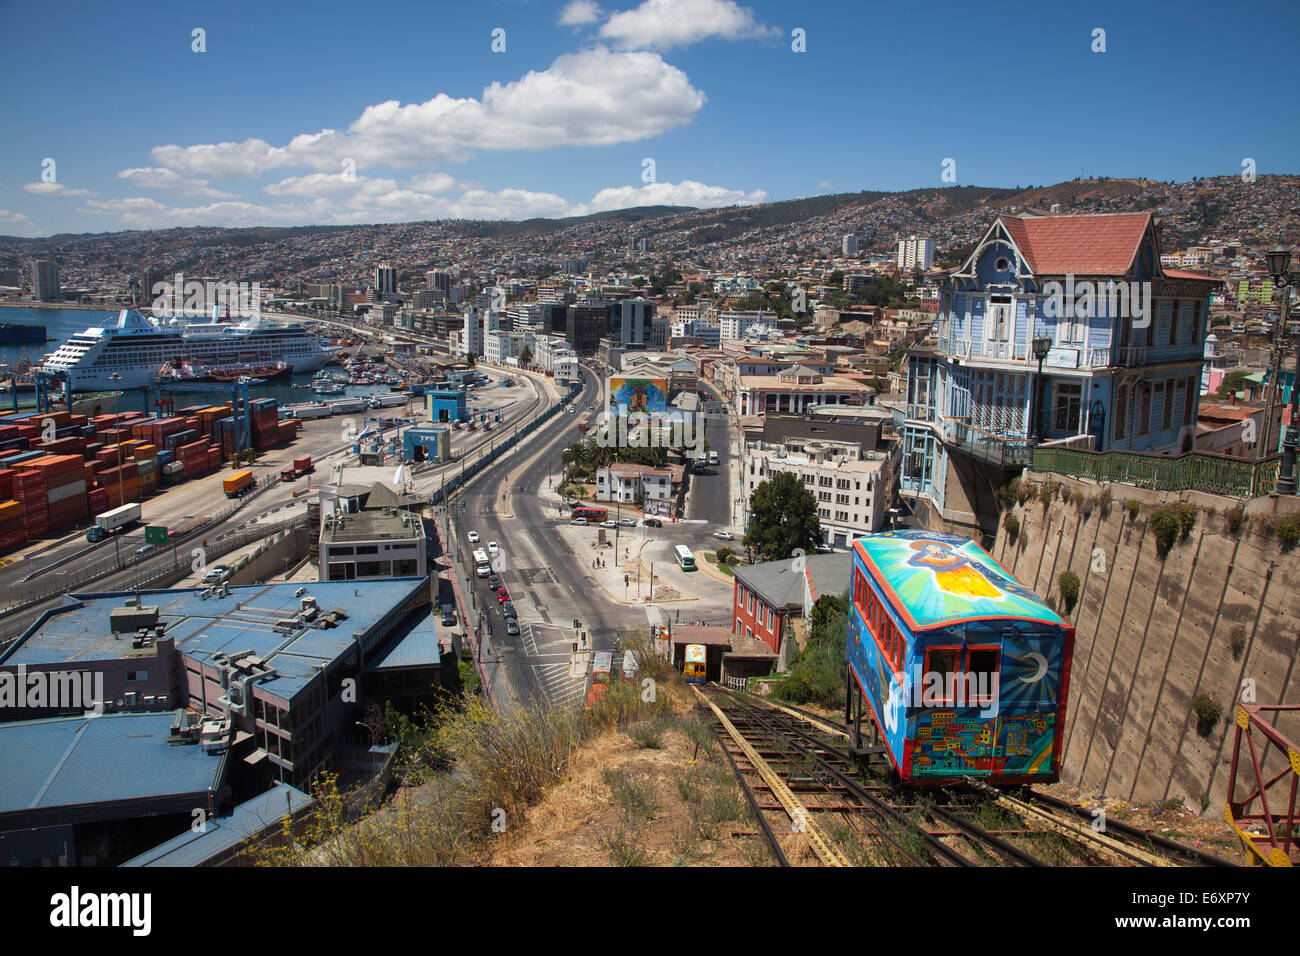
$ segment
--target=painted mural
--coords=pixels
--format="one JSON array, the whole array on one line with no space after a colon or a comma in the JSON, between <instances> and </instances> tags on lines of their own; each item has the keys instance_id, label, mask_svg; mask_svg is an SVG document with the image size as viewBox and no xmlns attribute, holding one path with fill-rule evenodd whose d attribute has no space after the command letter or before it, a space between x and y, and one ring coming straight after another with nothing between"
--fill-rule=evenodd
<instances>
[{"instance_id":1,"label":"painted mural","mask_svg":"<svg viewBox=\"0 0 1300 956\"><path fill-rule=\"evenodd\" d=\"M954 621L982 618L1009 617L1036 620L1059 625L1064 623L1034 592L1021 586L969 538L930 531L904 530L871 535L855 542L875 571L874 576L892 590L895 601L911 619L907 623L911 629L923 629Z\"/></svg>"},{"instance_id":2,"label":"painted mural","mask_svg":"<svg viewBox=\"0 0 1300 956\"><path fill-rule=\"evenodd\" d=\"M629 418L639 416L665 412L668 407L668 382L663 379L625 378L616 376L611 378L609 383L611 408L617 413L625 406Z\"/></svg>"}]
</instances>

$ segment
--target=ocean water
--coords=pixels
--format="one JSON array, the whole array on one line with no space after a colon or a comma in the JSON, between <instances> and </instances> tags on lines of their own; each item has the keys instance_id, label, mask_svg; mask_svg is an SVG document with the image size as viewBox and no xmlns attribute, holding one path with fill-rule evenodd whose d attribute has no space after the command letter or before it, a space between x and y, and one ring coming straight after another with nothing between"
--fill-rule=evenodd
<instances>
[{"instance_id":1,"label":"ocean water","mask_svg":"<svg viewBox=\"0 0 1300 956\"><path fill-rule=\"evenodd\" d=\"M83 332L86 328L116 324L118 313L83 310L16 308L0 308L0 323L27 324L45 324L50 340L43 347L35 344L22 346L12 345L0 346L0 361L12 362L24 357L39 364L39 357L51 353L70 336ZM390 386L346 386L344 394L333 396L318 396L309 388L291 388L292 384L309 385L313 375L301 374L292 379L249 388L249 393L252 398L274 397L281 405L298 404L392 392ZM229 391L178 391L174 393L176 407L183 407L202 403L223 404L229 397ZM126 390L118 401L118 411L145 410L147 400L143 390ZM9 395L0 395L0 415L11 410ZM31 401L31 392L19 394L20 401ZM104 413L112 411L112 398L105 401ZM342 373L338 367L326 367L334 372Z\"/></svg>"}]
</instances>

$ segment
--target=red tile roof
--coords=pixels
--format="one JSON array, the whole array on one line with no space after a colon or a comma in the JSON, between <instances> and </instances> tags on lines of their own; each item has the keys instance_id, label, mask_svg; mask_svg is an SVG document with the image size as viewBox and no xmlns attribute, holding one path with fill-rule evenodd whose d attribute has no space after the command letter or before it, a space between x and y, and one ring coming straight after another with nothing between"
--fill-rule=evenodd
<instances>
[{"instance_id":1,"label":"red tile roof","mask_svg":"<svg viewBox=\"0 0 1300 956\"><path fill-rule=\"evenodd\" d=\"M1126 273L1132 264L1143 236L1151 221L1151 213L1122 213L1069 216L1023 217L1007 216L1000 218L1003 226L1027 259L1032 270L1038 275L1097 275L1118 276Z\"/></svg>"}]
</instances>

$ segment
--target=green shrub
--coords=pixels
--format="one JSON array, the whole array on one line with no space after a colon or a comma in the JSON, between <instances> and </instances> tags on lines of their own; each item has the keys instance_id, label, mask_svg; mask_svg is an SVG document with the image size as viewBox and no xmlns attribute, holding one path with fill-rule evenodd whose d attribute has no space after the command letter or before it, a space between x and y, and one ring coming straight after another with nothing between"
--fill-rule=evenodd
<instances>
[{"instance_id":1,"label":"green shrub","mask_svg":"<svg viewBox=\"0 0 1300 956\"><path fill-rule=\"evenodd\" d=\"M1158 552L1163 558L1172 547L1176 540L1185 540L1195 524L1197 509L1192 505L1180 502L1159 507L1150 515L1150 526L1156 538Z\"/></svg>"},{"instance_id":2,"label":"green shrub","mask_svg":"<svg viewBox=\"0 0 1300 956\"><path fill-rule=\"evenodd\" d=\"M717 562L722 565L732 563L736 557L734 549L729 546L722 546L717 549L716 554Z\"/></svg>"},{"instance_id":3,"label":"green shrub","mask_svg":"<svg viewBox=\"0 0 1300 956\"><path fill-rule=\"evenodd\" d=\"M1131 520L1136 520L1140 510L1140 502L1131 499L1126 501L1126 506Z\"/></svg>"},{"instance_id":4,"label":"green shrub","mask_svg":"<svg viewBox=\"0 0 1300 956\"><path fill-rule=\"evenodd\" d=\"M1204 694L1199 694L1193 699L1192 709L1197 718L1198 724L1198 732L1203 736L1208 735L1217 724L1222 715L1222 708L1212 695Z\"/></svg>"},{"instance_id":5,"label":"green shrub","mask_svg":"<svg viewBox=\"0 0 1300 956\"><path fill-rule=\"evenodd\" d=\"M1247 645L1247 633L1245 627L1241 625L1237 625L1232 630L1230 634L1230 641L1234 659L1239 661Z\"/></svg>"},{"instance_id":6,"label":"green shrub","mask_svg":"<svg viewBox=\"0 0 1300 956\"><path fill-rule=\"evenodd\" d=\"M1004 519L1003 525L1009 537L1013 540L1018 537L1021 527L1019 519L1012 513L1007 513Z\"/></svg>"},{"instance_id":7,"label":"green shrub","mask_svg":"<svg viewBox=\"0 0 1300 956\"><path fill-rule=\"evenodd\" d=\"M1300 541L1300 513L1293 513L1280 518L1275 524L1275 529L1281 542L1286 549L1294 548Z\"/></svg>"},{"instance_id":8,"label":"green shrub","mask_svg":"<svg viewBox=\"0 0 1300 956\"><path fill-rule=\"evenodd\" d=\"M642 749L662 749L665 726L660 721L649 721L636 724L627 731L629 737Z\"/></svg>"},{"instance_id":9,"label":"green shrub","mask_svg":"<svg viewBox=\"0 0 1300 956\"><path fill-rule=\"evenodd\" d=\"M1074 608L1079 596L1080 588L1080 579L1075 572L1067 570L1059 574L1057 582L1065 615L1069 615Z\"/></svg>"},{"instance_id":10,"label":"green shrub","mask_svg":"<svg viewBox=\"0 0 1300 956\"><path fill-rule=\"evenodd\" d=\"M999 488L998 495L1001 502L1005 507L1010 507L1018 501L1022 480L1017 476Z\"/></svg>"},{"instance_id":11,"label":"green shrub","mask_svg":"<svg viewBox=\"0 0 1300 956\"><path fill-rule=\"evenodd\" d=\"M1018 485L1016 498L1018 503L1023 506L1034 497L1034 488L1027 482L1022 482Z\"/></svg>"},{"instance_id":12,"label":"green shrub","mask_svg":"<svg viewBox=\"0 0 1300 956\"><path fill-rule=\"evenodd\" d=\"M1060 487L1059 483L1053 481L1049 479L1042 484L1039 490L1039 497L1045 511L1056 496Z\"/></svg>"},{"instance_id":13,"label":"green shrub","mask_svg":"<svg viewBox=\"0 0 1300 956\"><path fill-rule=\"evenodd\" d=\"M1228 533L1235 535L1238 534L1244 522L1244 506L1238 505L1225 511L1225 515Z\"/></svg>"}]
</instances>

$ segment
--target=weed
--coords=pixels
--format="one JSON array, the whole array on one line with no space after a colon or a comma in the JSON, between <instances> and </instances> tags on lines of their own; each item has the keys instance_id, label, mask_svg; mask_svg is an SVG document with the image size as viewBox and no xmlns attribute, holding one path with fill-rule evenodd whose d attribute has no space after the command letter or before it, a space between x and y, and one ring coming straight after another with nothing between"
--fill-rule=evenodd
<instances>
[{"instance_id":1,"label":"weed","mask_svg":"<svg viewBox=\"0 0 1300 956\"><path fill-rule=\"evenodd\" d=\"M1136 520L1140 510L1140 502L1131 499L1126 501L1126 506L1131 520Z\"/></svg>"},{"instance_id":2,"label":"weed","mask_svg":"<svg viewBox=\"0 0 1300 956\"><path fill-rule=\"evenodd\" d=\"M614 803L625 817L632 820L651 820L657 809L651 786L648 782L636 782L625 771L608 769L603 774L603 781L609 789Z\"/></svg>"},{"instance_id":3,"label":"weed","mask_svg":"<svg viewBox=\"0 0 1300 956\"><path fill-rule=\"evenodd\" d=\"M1018 537L1021 527L1019 519L1012 513L1007 513L1004 519L1003 525L1009 537L1013 540Z\"/></svg>"},{"instance_id":4,"label":"weed","mask_svg":"<svg viewBox=\"0 0 1300 956\"><path fill-rule=\"evenodd\" d=\"M1284 548L1289 550L1300 543L1300 513L1293 513L1278 519L1275 523L1275 529Z\"/></svg>"},{"instance_id":5,"label":"weed","mask_svg":"<svg viewBox=\"0 0 1300 956\"><path fill-rule=\"evenodd\" d=\"M1228 533L1236 536L1240 531L1244 521L1244 506L1238 505L1224 511Z\"/></svg>"},{"instance_id":6,"label":"weed","mask_svg":"<svg viewBox=\"0 0 1300 956\"><path fill-rule=\"evenodd\" d=\"M1192 709L1197 718L1198 724L1198 733L1202 736L1207 736L1212 731L1219 721L1222 715L1222 708L1212 695L1202 693L1197 695L1192 702Z\"/></svg>"},{"instance_id":7,"label":"weed","mask_svg":"<svg viewBox=\"0 0 1300 956\"><path fill-rule=\"evenodd\" d=\"M1241 658L1247 645L1248 636L1245 627L1241 625L1236 625L1230 633L1230 642L1234 660L1238 662Z\"/></svg>"},{"instance_id":8,"label":"weed","mask_svg":"<svg viewBox=\"0 0 1300 956\"><path fill-rule=\"evenodd\" d=\"M628 831L627 827L621 826L601 838L601 845L609 855L613 865L621 867L630 867L643 866L647 864L649 856L646 846L636 838L635 834Z\"/></svg>"},{"instance_id":9,"label":"weed","mask_svg":"<svg viewBox=\"0 0 1300 956\"><path fill-rule=\"evenodd\" d=\"M1069 615L1073 610L1078 599L1080 590L1080 579L1075 572L1068 570L1059 574L1057 583L1060 593L1065 615Z\"/></svg>"}]
</instances>

